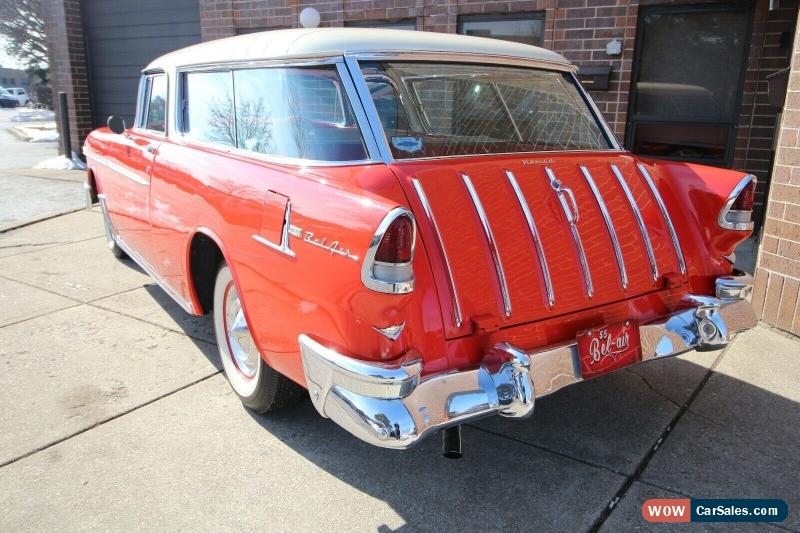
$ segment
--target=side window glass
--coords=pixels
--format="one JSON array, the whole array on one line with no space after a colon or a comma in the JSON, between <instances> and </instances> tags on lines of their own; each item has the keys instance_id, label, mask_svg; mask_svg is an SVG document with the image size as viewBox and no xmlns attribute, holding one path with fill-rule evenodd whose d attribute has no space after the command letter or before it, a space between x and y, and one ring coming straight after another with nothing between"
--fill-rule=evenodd
<instances>
[{"instance_id":1,"label":"side window glass","mask_svg":"<svg viewBox=\"0 0 800 533\"><path fill-rule=\"evenodd\" d=\"M331 67L300 67L296 68L266 68L234 71L237 139L239 149L277 156L325 161L350 161L363 160L367 158L361 135L335 69Z\"/></svg>"},{"instance_id":2,"label":"side window glass","mask_svg":"<svg viewBox=\"0 0 800 533\"><path fill-rule=\"evenodd\" d=\"M145 125L145 129L164 133L166 129L166 112L167 90L167 80L165 75L156 75L151 77L146 120Z\"/></svg>"},{"instance_id":3,"label":"side window glass","mask_svg":"<svg viewBox=\"0 0 800 533\"><path fill-rule=\"evenodd\" d=\"M186 74L183 95L185 109L183 119L183 131L186 136L196 140L232 146L236 146L236 138L231 79L231 72L199 72Z\"/></svg>"}]
</instances>

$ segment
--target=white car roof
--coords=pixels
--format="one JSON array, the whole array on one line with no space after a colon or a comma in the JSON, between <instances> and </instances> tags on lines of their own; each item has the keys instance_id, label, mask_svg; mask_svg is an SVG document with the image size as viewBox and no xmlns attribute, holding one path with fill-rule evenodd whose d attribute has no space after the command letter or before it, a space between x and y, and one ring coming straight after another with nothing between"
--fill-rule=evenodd
<instances>
[{"instance_id":1,"label":"white car roof","mask_svg":"<svg viewBox=\"0 0 800 533\"><path fill-rule=\"evenodd\" d=\"M356 55L385 54L426 54L437 55L444 59L449 54L453 56L484 56L485 61L494 63L497 58L534 63L542 63L560 70L575 70L571 63L558 53L538 47L502 40L441 33L401 30L357 28L316 28L277 30L243 35L206 42L171 52L152 61L145 70L164 69L186 66L227 62L238 62L286 58L327 57L348 54ZM481 57L474 57L473 61L482 62Z\"/></svg>"}]
</instances>

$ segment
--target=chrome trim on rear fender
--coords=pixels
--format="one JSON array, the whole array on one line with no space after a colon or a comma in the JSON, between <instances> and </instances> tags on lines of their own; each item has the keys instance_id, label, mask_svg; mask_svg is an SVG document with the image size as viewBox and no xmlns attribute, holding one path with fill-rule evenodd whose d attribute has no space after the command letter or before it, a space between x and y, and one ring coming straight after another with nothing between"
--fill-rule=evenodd
<instances>
[{"instance_id":1,"label":"chrome trim on rear fender","mask_svg":"<svg viewBox=\"0 0 800 533\"><path fill-rule=\"evenodd\" d=\"M371 240L365 255L361 269L361 280L366 287L374 291L391 294L406 294L414 290L415 280L411 261L404 263L386 263L375 261L375 255L386 232L394 221L403 215L411 221L412 227L411 257L413 262L416 239L416 222L412 212L403 207L395 207L383 218ZM376 275L375 269L377 265L389 270L394 270L401 274L398 279L382 279Z\"/></svg>"},{"instance_id":2,"label":"chrome trim on rear fender","mask_svg":"<svg viewBox=\"0 0 800 533\"><path fill-rule=\"evenodd\" d=\"M628 285L628 278L623 256L615 228L603 198L589 170L584 166L579 167L595 197L606 225L609 236L611 240L615 255L621 284L623 289L627 289Z\"/></svg>"},{"instance_id":3,"label":"chrome trim on rear fender","mask_svg":"<svg viewBox=\"0 0 800 533\"><path fill-rule=\"evenodd\" d=\"M570 228L584 280L584 283L587 297L591 299L594 292L593 284L584 248L577 226L578 217L577 206L572 191L566 187L563 186L549 167L544 167L545 172L561 206ZM568 207L564 194L568 194L573 204L574 212Z\"/></svg>"},{"instance_id":4,"label":"chrome trim on rear fender","mask_svg":"<svg viewBox=\"0 0 800 533\"><path fill-rule=\"evenodd\" d=\"M461 328L463 320L461 308L458 294L455 283L451 266L442 238L439 228L427 197L421 184L416 178L412 178L411 181L424 210L429 223L436 237L436 244L439 252L443 259L452 300L454 321L456 327Z\"/></svg>"},{"instance_id":5,"label":"chrome trim on rear fender","mask_svg":"<svg viewBox=\"0 0 800 533\"><path fill-rule=\"evenodd\" d=\"M505 316L507 317L511 316L512 311L507 282L502 263L493 233L485 211L477 192L469 176L465 173L461 173L462 179L468 191L481 223L494 264L496 275L500 287Z\"/></svg>"},{"instance_id":6,"label":"chrome trim on rear fender","mask_svg":"<svg viewBox=\"0 0 800 533\"><path fill-rule=\"evenodd\" d=\"M257 234L253 234L252 238L264 246L293 258L297 255L295 253L291 248L289 238L289 230L291 226L291 201L287 201L284 211L284 217L281 235L281 242L276 244Z\"/></svg>"},{"instance_id":7,"label":"chrome trim on rear fender","mask_svg":"<svg viewBox=\"0 0 800 533\"><path fill-rule=\"evenodd\" d=\"M651 176L643 164L638 163L637 167L640 173L644 178L661 212L670 234L681 274L686 274L686 267L684 257L678 237L670 216L662 198Z\"/></svg>"},{"instance_id":8,"label":"chrome trim on rear fender","mask_svg":"<svg viewBox=\"0 0 800 533\"><path fill-rule=\"evenodd\" d=\"M302 333L298 338L306 381L313 404L321 415L329 418L357 437L373 445L396 449L408 448L437 430L495 414L516 418L525 418L533 412L535 400L565 387L583 381L577 347L574 342L527 351L506 342L498 342L486 354L478 369L454 370L422 376L420 359L394 366L345 356ZM747 300L720 300L712 297L688 295L672 314L639 327L643 362L682 353L694 349L717 349L725 345L734 333L756 326L756 316Z\"/></svg>"},{"instance_id":9,"label":"chrome trim on rear fender","mask_svg":"<svg viewBox=\"0 0 800 533\"><path fill-rule=\"evenodd\" d=\"M524 216L536 250L545 286L548 307L552 308L555 303L555 295L547 261L536 225L532 214L522 191L513 173L509 170L505 170L506 176L515 194Z\"/></svg>"},{"instance_id":10,"label":"chrome trim on rear fender","mask_svg":"<svg viewBox=\"0 0 800 533\"><path fill-rule=\"evenodd\" d=\"M718 216L718 224L721 228L737 231L745 231L752 230L754 226L754 222L752 220L748 222L727 222L726 217L731 210L732 205L741 192L751 181L757 183L757 178L751 174L747 174L738 183L730 194L724 206Z\"/></svg>"},{"instance_id":11,"label":"chrome trim on rear fender","mask_svg":"<svg viewBox=\"0 0 800 533\"><path fill-rule=\"evenodd\" d=\"M610 166L612 171L616 177L629 203L640 230L641 235L646 249L650 266L653 281L656 282L658 279L659 272L651 240L643 218L637 203L625 179L616 165L612 164Z\"/></svg>"}]
</instances>

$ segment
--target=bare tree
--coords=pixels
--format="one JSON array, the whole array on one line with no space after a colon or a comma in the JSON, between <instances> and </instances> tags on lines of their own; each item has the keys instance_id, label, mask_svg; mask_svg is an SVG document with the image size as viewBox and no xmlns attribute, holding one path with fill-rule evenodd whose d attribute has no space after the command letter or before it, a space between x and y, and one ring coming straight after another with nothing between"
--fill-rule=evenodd
<instances>
[{"instance_id":1,"label":"bare tree","mask_svg":"<svg viewBox=\"0 0 800 533\"><path fill-rule=\"evenodd\" d=\"M8 54L21 60L26 66L27 70L40 75L44 81L48 64L47 50L42 13L41 0L0 0L0 34L7 40L6 49Z\"/></svg>"}]
</instances>

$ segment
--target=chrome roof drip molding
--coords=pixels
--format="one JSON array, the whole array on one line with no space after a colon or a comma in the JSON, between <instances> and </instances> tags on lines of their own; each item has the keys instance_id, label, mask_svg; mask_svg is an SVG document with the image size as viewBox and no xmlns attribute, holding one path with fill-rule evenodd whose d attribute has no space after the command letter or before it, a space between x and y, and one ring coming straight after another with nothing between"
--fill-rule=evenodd
<instances>
[{"instance_id":1,"label":"chrome roof drip molding","mask_svg":"<svg viewBox=\"0 0 800 533\"><path fill-rule=\"evenodd\" d=\"M618 269L621 285L623 289L627 289L628 285L628 278L623 256L616 231L605 202L589 170L584 166L579 167L594 195L604 220L614 251Z\"/></svg>"},{"instance_id":2,"label":"chrome roof drip molding","mask_svg":"<svg viewBox=\"0 0 800 533\"><path fill-rule=\"evenodd\" d=\"M451 266L442 238L440 230L427 197L421 184L416 178L412 178L412 183L428 220L435 234L437 247L443 259L452 300L454 324L458 328L462 327L463 320L461 307L457 290L455 283Z\"/></svg>"},{"instance_id":3,"label":"chrome roof drip molding","mask_svg":"<svg viewBox=\"0 0 800 533\"><path fill-rule=\"evenodd\" d=\"M629 203L640 230L641 235L646 249L650 266L652 279L656 283L659 274L656 260L650 237L645 223L637 203L624 177L616 165L612 164L610 166L612 171L616 177Z\"/></svg>"},{"instance_id":4,"label":"chrome roof drip molding","mask_svg":"<svg viewBox=\"0 0 800 533\"><path fill-rule=\"evenodd\" d=\"M554 173L549 167L545 167L544 169L551 186L555 192L561 206L570 228L584 280L585 289L587 297L592 299L594 291L593 284L583 244L577 227L577 223L579 219L579 213L576 201L571 190L563 185L557 178ZM571 201L572 207L567 204L567 197Z\"/></svg>"},{"instance_id":5,"label":"chrome roof drip molding","mask_svg":"<svg viewBox=\"0 0 800 533\"><path fill-rule=\"evenodd\" d=\"M514 192L527 223L528 228L536 250L545 287L548 307L551 308L555 305L555 296L549 268L539 233L532 214L522 191L513 173L509 170L505 170L506 176Z\"/></svg>"},{"instance_id":6,"label":"chrome roof drip molding","mask_svg":"<svg viewBox=\"0 0 800 533\"><path fill-rule=\"evenodd\" d=\"M461 173L462 179L467 189L479 218L492 256L503 302L504 313L506 317L510 317L512 312L510 299L505 275L502 263L493 233L485 211L477 192L469 176L465 173Z\"/></svg>"},{"instance_id":7,"label":"chrome roof drip molding","mask_svg":"<svg viewBox=\"0 0 800 533\"><path fill-rule=\"evenodd\" d=\"M642 163L638 163L637 168L647 184L661 212L670 234L681 274L686 274L686 267L684 258L680 243L675 229L663 200L652 178L646 168Z\"/></svg>"}]
</instances>

